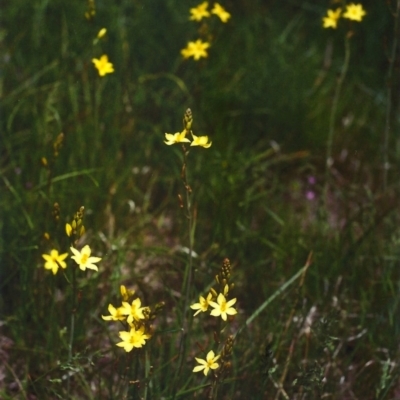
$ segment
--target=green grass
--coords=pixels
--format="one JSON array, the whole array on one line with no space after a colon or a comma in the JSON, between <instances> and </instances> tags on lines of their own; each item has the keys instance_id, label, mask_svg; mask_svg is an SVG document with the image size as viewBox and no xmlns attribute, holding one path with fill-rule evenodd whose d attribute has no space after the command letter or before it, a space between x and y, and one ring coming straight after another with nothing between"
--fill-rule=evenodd
<instances>
[{"instance_id":1,"label":"green grass","mask_svg":"<svg viewBox=\"0 0 400 400\"><path fill-rule=\"evenodd\" d=\"M330 5L312 1L263 2L231 1L222 4L233 16L225 25L214 16L203 24L187 20L194 2L160 1L107 3L96 1L96 16L90 22L83 17L88 5L51 0L31 2L20 0L5 5L1 30L0 209L0 397L6 399L178 399L209 396L211 383L218 382L213 399L305 399L326 398L395 399L399 388L399 282L400 238L398 208L399 181L396 170L398 162L398 53L390 72L390 50L395 36L394 2L363 1L368 16L360 23L346 21L336 30L322 30L321 19ZM188 181L192 189L193 275L186 304L194 304L212 285L225 257L231 259L233 288L228 295L237 298L237 314L220 334L220 320L202 313L192 319L192 310L184 309L189 241L187 210L181 210L178 195L187 195L181 179L182 153L179 145L165 146L163 134L181 131L183 114L188 107L193 110L195 135L208 135L213 144L210 149L190 148L187 164ZM166 304L153 321L153 335L143 348L127 353L116 345L121 325L102 320L109 304L120 305L120 284L134 289L144 305ZM85 233L80 245L90 244L94 255L102 257L98 272L77 270L76 296L71 287L72 262L55 276L45 268L41 255L55 248L66 253L71 243L64 230L80 206L85 206ZM229 372L221 381L192 372L196 357L204 358L210 349L220 352L229 334L235 337ZM336 108L332 149L334 165L326 175L326 150L332 101L344 58L344 37L351 29L350 61ZM181 59L180 50L203 34L212 41L208 58L197 61ZM90 59L107 53L116 72L100 78ZM387 156L392 167L383 186L384 130L390 122ZM74 300L76 304L72 357L68 351ZM107 27L107 35L94 46L93 41L101 28ZM54 143L62 131L65 137L55 158ZM386 121L388 86L391 90L391 114ZM61 207L58 222L53 215L55 202ZM182 336L181 327L192 327L188 336ZM304 274L302 269L308 259L312 261Z\"/></svg>"}]
</instances>

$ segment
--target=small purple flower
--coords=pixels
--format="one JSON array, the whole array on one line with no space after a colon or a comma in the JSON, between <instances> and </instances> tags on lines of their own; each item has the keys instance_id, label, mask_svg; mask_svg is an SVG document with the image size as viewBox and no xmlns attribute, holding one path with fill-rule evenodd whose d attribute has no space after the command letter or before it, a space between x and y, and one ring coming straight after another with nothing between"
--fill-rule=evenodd
<instances>
[{"instance_id":1,"label":"small purple flower","mask_svg":"<svg viewBox=\"0 0 400 400\"><path fill-rule=\"evenodd\" d=\"M14 171L16 175L20 175L22 171L23 170L19 167L14 168Z\"/></svg>"},{"instance_id":2,"label":"small purple flower","mask_svg":"<svg viewBox=\"0 0 400 400\"><path fill-rule=\"evenodd\" d=\"M311 201L315 199L316 195L315 196L315 192L309 190L309 191L306 192L306 198Z\"/></svg>"},{"instance_id":3,"label":"small purple flower","mask_svg":"<svg viewBox=\"0 0 400 400\"><path fill-rule=\"evenodd\" d=\"M308 182L310 185L314 185L316 182L316 178L313 176L308 176Z\"/></svg>"}]
</instances>

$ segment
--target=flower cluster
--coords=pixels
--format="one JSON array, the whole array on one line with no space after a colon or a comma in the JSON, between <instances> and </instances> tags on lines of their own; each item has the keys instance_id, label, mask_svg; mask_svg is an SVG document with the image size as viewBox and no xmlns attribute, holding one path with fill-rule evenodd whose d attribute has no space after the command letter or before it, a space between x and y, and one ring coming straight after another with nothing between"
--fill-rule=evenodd
<instances>
[{"instance_id":1,"label":"flower cluster","mask_svg":"<svg viewBox=\"0 0 400 400\"><path fill-rule=\"evenodd\" d=\"M215 15L220 18L223 23L226 23L231 16L229 12L228 12L218 3L214 3L214 6L209 13L208 8L209 3L207 1L200 4L196 7L190 9L190 13L191 15L189 19L196 21L200 21L204 18L207 18L211 16L211 14Z\"/></svg>"},{"instance_id":2,"label":"flower cluster","mask_svg":"<svg viewBox=\"0 0 400 400\"><path fill-rule=\"evenodd\" d=\"M190 15L189 20L200 22L203 18L207 18L212 15L216 15L223 23L227 22L232 15L224 9L219 3L214 3L213 7L209 12L208 9L209 4L207 1L200 4L196 7L190 9ZM194 41L189 41L186 48L182 49L181 52L182 57L186 59L186 58L193 57L196 61L203 57L206 58L208 57L207 49L210 47L210 43L206 41L205 42L200 39Z\"/></svg>"},{"instance_id":3,"label":"flower cluster","mask_svg":"<svg viewBox=\"0 0 400 400\"><path fill-rule=\"evenodd\" d=\"M210 316L221 317L223 321L227 321L227 316L237 314L237 310L233 306L238 299L234 298L228 301L230 288L231 290L234 285L228 283L229 281L231 270L231 266L229 260L225 258L220 272L215 278L217 283L220 287L220 291L219 295L213 287L206 297L199 295L199 302L191 305L191 309L196 310L194 316L195 316L202 312L207 312L211 308Z\"/></svg>"},{"instance_id":4,"label":"flower cluster","mask_svg":"<svg viewBox=\"0 0 400 400\"><path fill-rule=\"evenodd\" d=\"M102 260L100 257L91 257L91 249L89 245L85 245L80 251L73 246L69 247L72 253L71 259L73 259L82 271L90 269L98 271L98 267L94 264ZM80 208L75 215L71 224L67 223L65 228L67 236L71 237L72 243L76 244L80 238L84 235L85 231L83 223L84 207L80 207ZM57 273L59 268L66 269L68 264L64 260L68 257L68 253L59 254L58 250L52 249L49 254L42 254L42 256L45 261L44 268L52 271L54 275ZM55 204L53 213L56 219L59 219L59 214L60 212L58 203Z\"/></svg>"},{"instance_id":5,"label":"flower cluster","mask_svg":"<svg viewBox=\"0 0 400 400\"><path fill-rule=\"evenodd\" d=\"M205 148L210 148L213 142L209 142L208 136L198 136L194 135L191 129L192 122L193 120L191 110L187 109L184 117L183 124L184 127L182 132L178 132L174 134L165 133L165 139L164 144L171 145L179 143L190 143L190 146L199 146ZM193 140L191 142L186 136L189 132Z\"/></svg>"},{"instance_id":6,"label":"flower cluster","mask_svg":"<svg viewBox=\"0 0 400 400\"><path fill-rule=\"evenodd\" d=\"M110 304L109 303L108 310L111 315L103 316L101 317L107 321L119 321L124 322L127 330L118 332L122 341L116 344L118 346L124 348L125 352L129 352L136 348L141 348L146 344L146 340L150 339L152 335L152 329L150 322L155 318L157 313L163 308L164 303L160 303L155 306L153 311L150 307L142 307L140 298L134 298L135 291L129 290L123 285L121 285L120 290L122 298L121 306L117 308Z\"/></svg>"},{"instance_id":7,"label":"flower cluster","mask_svg":"<svg viewBox=\"0 0 400 400\"><path fill-rule=\"evenodd\" d=\"M73 254L71 257L76 263L83 272L87 269L98 271L98 267L94 264L102 260L100 257L91 257L91 249L89 245L85 245L80 251L75 248L71 246L70 249ZM52 249L49 254L42 254L42 256L45 261L44 268L52 271L54 275L57 273L59 268L66 269L67 265L64 260L68 257L68 253L59 254L58 250Z\"/></svg>"},{"instance_id":8,"label":"flower cluster","mask_svg":"<svg viewBox=\"0 0 400 400\"><path fill-rule=\"evenodd\" d=\"M230 290L234 287L233 283L229 283L231 272L231 265L229 259L224 259L221 269L215 277L220 293L218 294L216 289L212 288L206 297L199 295L199 302L191 305L191 309L195 310L195 316L202 312L207 312L211 307L210 315L216 317L221 317L223 321L227 321L228 317L237 314L237 310L233 306L237 300L236 298L228 300ZM229 359L231 355L233 346L233 337L229 335L219 355L215 355L213 350L208 352L205 359L194 357L199 365L194 367L193 372L198 372L202 371L206 377L210 370L219 369L220 376L227 373L230 365ZM214 335L219 335L215 331ZM216 379L216 374L213 378Z\"/></svg>"},{"instance_id":9,"label":"flower cluster","mask_svg":"<svg viewBox=\"0 0 400 400\"><path fill-rule=\"evenodd\" d=\"M335 10L327 10L327 16L323 17L322 22L323 20L323 28L331 28L336 29L337 27L338 21L341 17L355 21L361 22L366 13L361 4L356 4L352 3L347 5L344 13L342 14L343 9L339 8Z\"/></svg>"}]
</instances>

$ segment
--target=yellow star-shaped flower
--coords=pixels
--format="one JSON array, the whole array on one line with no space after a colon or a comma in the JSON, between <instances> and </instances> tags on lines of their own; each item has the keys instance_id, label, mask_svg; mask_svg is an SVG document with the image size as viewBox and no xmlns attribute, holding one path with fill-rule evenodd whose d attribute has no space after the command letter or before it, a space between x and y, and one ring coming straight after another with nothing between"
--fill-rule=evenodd
<instances>
[{"instance_id":1,"label":"yellow star-shaped flower","mask_svg":"<svg viewBox=\"0 0 400 400\"><path fill-rule=\"evenodd\" d=\"M124 309L122 307L116 308L111 304L109 304L108 309L108 310L110 313L110 315L108 316L103 316L101 317L105 320L109 320L118 321L118 320L122 321L126 319L126 317L123 313Z\"/></svg>"},{"instance_id":2,"label":"yellow star-shaped flower","mask_svg":"<svg viewBox=\"0 0 400 400\"><path fill-rule=\"evenodd\" d=\"M121 313L124 315L128 315L127 320L127 321L130 325L133 321L133 320L138 321L145 318L143 312L144 306L142 309L141 305L141 301L138 297L137 299L133 300L131 304L127 302L122 301L122 309Z\"/></svg>"},{"instance_id":3,"label":"yellow star-shaped flower","mask_svg":"<svg viewBox=\"0 0 400 400\"><path fill-rule=\"evenodd\" d=\"M190 306L191 309L196 310L197 310L194 315L195 316L201 312L206 312L208 309L210 303L209 303L212 299L212 293L207 294L207 298L202 297L204 296L199 296L199 303L196 303Z\"/></svg>"},{"instance_id":4,"label":"yellow star-shaped flower","mask_svg":"<svg viewBox=\"0 0 400 400\"><path fill-rule=\"evenodd\" d=\"M101 257L90 257L91 253L91 248L87 245L86 245L81 249L83 250L79 251L73 247L69 247L74 255L70 257L75 260L81 270L84 271L87 269L91 269L97 271L98 271L98 267L93 264L101 261Z\"/></svg>"},{"instance_id":5,"label":"yellow star-shaped flower","mask_svg":"<svg viewBox=\"0 0 400 400\"><path fill-rule=\"evenodd\" d=\"M182 56L185 58L193 57L195 60L199 60L202 57L206 58L208 55L206 49L210 47L210 45L208 42L204 42L203 43L201 39L199 39L195 42L189 42L186 48L182 49L181 52Z\"/></svg>"},{"instance_id":6,"label":"yellow star-shaped flower","mask_svg":"<svg viewBox=\"0 0 400 400\"><path fill-rule=\"evenodd\" d=\"M346 11L343 15L343 17L352 20L360 22L365 15L366 15L366 11L363 8L361 4L356 4L352 3L346 6Z\"/></svg>"},{"instance_id":7,"label":"yellow star-shaped flower","mask_svg":"<svg viewBox=\"0 0 400 400\"><path fill-rule=\"evenodd\" d=\"M336 10L327 10L327 16L323 18L323 27L326 28L332 28L336 29L338 21L341 15L342 10L339 8Z\"/></svg>"},{"instance_id":8,"label":"yellow star-shaped flower","mask_svg":"<svg viewBox=\"0 0 400 400\"><path fill-rule=\"evenodd\" d=\"M211 13L216 15L220 18L223 23L226 23L231 16L231 14L224 9L219 3L214 3L214 6L212 10L211 9Z\"/></svg>"},{"instance_id":9,"label":"yellow star-shaped flower","mask_svg":"<svg viewBox=\"0 0 400 400\"><path fill-rule=\"evenodd\" d=\"M213 310L212 310L210 314L217 317L220 316L225 322L227 319L227 315L233 315L237 314L237 311L232 306L236 303L237 299L235 298L228 301L227 302L225 296L221 293L220 293L217 298L217 302L210 301L209 304L215 309Z\"/></svg>"},{"instance_id":10,"label":"yellow star-shaped flower","mask_svg":"<svg viewBox=\"0 0 400 400\"><path fill-rule=\"evenodd\" d=\"M146 340L152 337L144 332L144 325L137 330L132 326L129 332L123 331L119 332L119 335L122 340L123 341L115 344L120 347L123 347L126 352L130 352L134 348L140 348L146 344Z\"/></svg>"},{"instance_id":11,"label":"yellow star-shaped flower","mask_svg":"<svg viewBox=\"0 0 400 400\"><path fill-rule=\"evenodd\" d=\"M208 2L204 2L195 7L190 9L190 13L191 15L189 19L191 20L200 21L202 18L211 16L210 15L210 14L207 10L208 6Z\"/></svg>"},{"instance_id":12,"label":"yellow star-shaped flower","mask_svg":"<svg viewBox=\"0 0 400 400\"><path fill-rule=\"evenodd\" d=\"M113 73L114 69L113 64L108 61L108 56L106 55L102 55L99 59L93 58L92 61L100 76L104 76L109 73Z\"/></svg>"},{"instance_id":13,"label":"yellow star-shaped flower","mask_svg":"<svg viewBox=\"0 0 400 400\"><path fill-rule=\"evenodd\" d=\"M203 371L203 372L206 377L210 369L216 369L220 366L219 365L216 361L220 358L220 355L215 356L215 354L212 350L208 352L208 353L205 360L195 357L196 360L200 365L194 367L193 372L198 372Z\"/></svg>"},{"instance_id":14,"label":"yellow star-shaped flower","mask_svg":"<svg viewBox=\"0 0 400 400\"><path fill-rule=\"evenodd\" d=\"M186 135L186 130L181 131L183 132L178 132L174 134L165 133L165 137L166 139L164 142L165 144L170 145L178 143L186 142L190 143L190 140L185 137Z\"/></svg>"},{"instance_id":15,"label":"yellow star-shaped flower","mask_svg":"<svg viewBox=\"0 0 400 400\"><path fill-rule=\"evenodd\" d=\"M51 250L50 254L43 254L42 256L46 261L44 268L47 269L52 270L54 276L57 272L59 267L60 267L64 269L68 266L67 265L64 260L68 257L68 253L60 254L59 254L57 250L53 249L54 250Z\"/></svg>"},{"instance_id":16,"label":"yellow star-shaped flower","mask_svg":"<svg viewBox=\"0 0 400 400\"><path fill-rule=\"evenodd\" d=\"M193 134L192 133L193 140L190 145L191 146L200 146L206 148L207 148L211 147L212 143L213 142L208 142L208 136L197 136Z\"/></svg>"}]
</instances>

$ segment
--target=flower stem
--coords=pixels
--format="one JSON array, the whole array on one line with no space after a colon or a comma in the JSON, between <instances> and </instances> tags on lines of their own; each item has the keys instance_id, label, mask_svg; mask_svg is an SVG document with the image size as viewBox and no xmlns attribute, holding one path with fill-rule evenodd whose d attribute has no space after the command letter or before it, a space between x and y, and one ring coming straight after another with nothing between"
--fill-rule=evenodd
<instances>
[{"instance_id":1,"label":"flower stem","mask_svg":"<svg viewBox=\"0 0 400 400\"><path fill-rule=\"evenodd\" d=\"M333 140L335 131L335 123L337 112L338 105L343 83L345 79L348 69L350 57L350 42L351 32L348 32L345 38L345 56L343 64L338 78L331 110L329 122L329 129L327 145L326 162L326 169L325 186L324 195L325 207L327 203L327 196L330 180L330 169L333 164L332 155Z\"/></svg>"},{"instance_id":2,"label":"flower stem","mask_svg":"<svg viewBox=\"0 0 400 400\"><path fill-rule=\"evenodd\" d=\"M192 190L188 182L187 169L187 158L188 152L183 144L182 148L183 156L183 162L181 176L185 188L186 196L185 206L186 210L186 217L188 221L188 241L189 255L187 264L185 269L183 289L184 297L182 313L182 318L181 333L179 351L179 360L176 378L179 376L185 357L186 351L186 339L190 329L190 325L187 316L188 308L190 297L190 291L192 283L193 265L193 233L192 231L193 227L191 201L191 196Z\"/></svg>"},{"instance_id":3,"label":"flower stem","mask_svg":"<svg viewBox=\"0 0 400 400\"><path fill-rule=\"evenodd\" d=\"M72 305L70 325L70 333L68 349L68 362L69 368L71 367L73 343L74 337L75 322L76 304L76 269L74 265L72 268ZM70 398L70 378L71 374L69 373L71 372L69 369L68 373L67 384L67 388L68 398Z\"/></svg>"}]
</instances>

